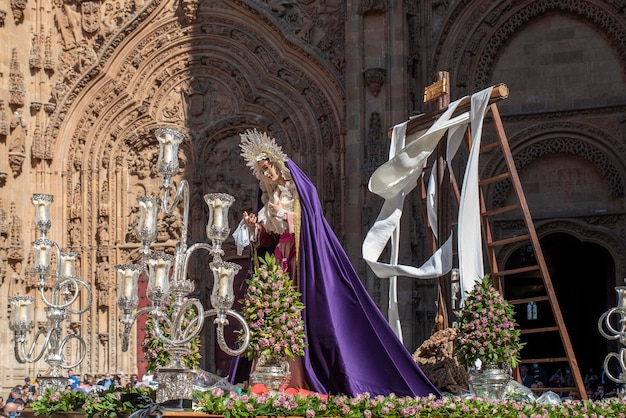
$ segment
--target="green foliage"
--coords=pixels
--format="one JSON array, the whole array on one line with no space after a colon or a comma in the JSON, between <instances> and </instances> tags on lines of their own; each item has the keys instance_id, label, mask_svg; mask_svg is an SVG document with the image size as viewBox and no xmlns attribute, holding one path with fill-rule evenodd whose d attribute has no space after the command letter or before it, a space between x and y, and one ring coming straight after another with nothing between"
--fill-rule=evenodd
<instances>
[{"instance_id":1,"label":"green foliage","mask_svg":"<svg viewBox=\"0 0 626 418\"><path fill-rule=\"evenodd\" d=\"M75 391L68 389L61 391L49 390L30 404L35 415L49 415L54 412L78 412L84 414L86 418L117 418L118 413L129 414L138 410L147 405L144 400L152 399L153 403L156 398L156 391L151 388L137 388L133 387L124 389L110 387L108 390L99 390L86 394L81 391ZM130 395L135 395L132 401L125 399Z\"/></svg>"},{"instance_id":2,"label":"green foliage","mask_svg":"<svg viewBox=\"0 0 626 418\"><path fill-rule=\"evenodd\" d=\"M245 298L241 301L243 308L243 315L249 326L251 334L249 346L244 355L250 359L258 358L262 355L269 358L303 356L306 343L302 313L304 306L300 299L301 294L297 292L287 271L283 270L276 262L275 255L268 253L260 260L260 266L247 281L248 287ZM244 340L240 334L240 343Z\"/></svg>"},{"instance_id":3,"label":"green foliage","mask_svg":"<svg viewBox=\"0 0 626 418\"><path fill-rule=\"evenodd\" d=\"M138 388L134 387L124 389L120 389L111 387L105 391L97 391L89 394L81 410L87 418L101 417L99 418L116 418L118 413L125 414L129 414L137 410L142 408L149 403L143 400L150 398L154 402L156 398L156 393L154 389L145 387ZM132 394L143 395L144 399L141 396L133 397L134 401L129 400L126 395Z\"/></svg>"},{"instance_id":4,"label":"green foliage","mask_svg":"<svg viewBox=\"0 0 626 418\"><path fill-rule=\"evenodd\" d=\"M164 367L168 365L171 359L171 354L167 352L161 339L156 336L154 319L150 315L146 322L146 335L142 345L142 350L148 363L147 369L154 373L158 370L159 367ZM190 353L184 357L184 365L191 370L195 370L199 367L199 363L201 358L200 349L200 334L191 340L190 345ZM174 296L172 296L164 303L163 308L166 313L171 316L173 312ZM198 313L192 309L188 309L185 313L185 317L184 326L188 326ZM164 335L171 339L171 332L164 321L160 319L160 325Z\"/></svg>"},{"instance_id":5,"label":"green foliage","mask_svg":"<svg viewBox=\"0 0 626 418\"><path fill-rule=\"evenodd\" d=\"M30 405L35 415L47 415L54 412L80 411L86 400L86 394L81 391L74 391L71 389L65 389L61 391L56 391L52 389L48 389L45 393L41 395L38 399L30 403Z\"/></svg>"},{"instance_id":6,"label":"green foliage","mask_svg":"<svg viewBox=\"0 0 626 418\"><path fill-rule=\"evenodd\" d=\"M520 340L521 333L514 318L515 313L514 309L493 286L490 276L486 275L482 280L476 283L465 299L463 307L457 319L457 331L454 343L455 353L461 363L466 366L473 366L478 358L484 363L492 363L505 362L514 368L519 363L520 352L524 345Z\"/></svg>"}]
</instances>

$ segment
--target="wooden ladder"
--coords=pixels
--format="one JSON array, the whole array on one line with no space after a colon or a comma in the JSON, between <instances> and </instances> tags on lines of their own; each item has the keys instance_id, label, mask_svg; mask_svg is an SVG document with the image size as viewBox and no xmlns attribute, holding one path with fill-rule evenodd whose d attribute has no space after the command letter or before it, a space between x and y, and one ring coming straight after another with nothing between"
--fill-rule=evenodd
<instances>
[{"instance_id":1,"label":"wooden ladder","mask_svg":"<svg viewBox=\"0 0 626 418\"><path fill-rule=\"evenodd\" d=\"M506 297L505 291L527 281L540 281L540 286L533 286L533 294L526 297L507 300L515 307L517 317L525 315L528 304L533 303L541 307L542 316L551 316L554 321L548 326L531 327L533 326L519 327L525 347L521 352L543 353L532 357L522 357L520 365L528 365L530 374L531 364L567 364L571 370L574 386L549 389L547 380L545 388L533 388L534 392L553 391L567 393L576 391L583 400L588 399L583 380L563 318L541 247L497 106L497 102L508 97L508 88L503 84L494 86L485 119L491 119L491 124L485 123L484 130L493 125L497 139L489 143L482 142L479 157L486 153L501 152L505 165L499 173L489 178L479 178L479 195L481 211L481 221L486 260L495 286ZM489 207L485 199L486 191L489 187L494 187L499 184L512 189L516 201L497 207ZM501 249L524 248L531 261L518 266L508 267L499 265L497 257ZM444 109L440 109L430 114L422 115L409 121L407 128L407 135L422 130L437 119ZM437 192L445 199L452 198L458 209L459 191L452 167L448 167L450 189ZM506 228L495 228L496 223L504 221L524 222L512 235L494 237L493 231L499 231L502 236L506 232ZM453 117L469 109L470 99L459 104ZM471 150L471 134L468 127L464 137L467 145ZM420 184L422 191L422 201L425 202L424 185ZM439 310L445 312L447 308L443 308L439 299ZM519 370L515 370L515 377L519 380ZM454 225L447 225L447 231L451 230ZM428 238L432 240L429 227ZM442 157L436 156L435 161Z\"/></svg>"}]
</instances>

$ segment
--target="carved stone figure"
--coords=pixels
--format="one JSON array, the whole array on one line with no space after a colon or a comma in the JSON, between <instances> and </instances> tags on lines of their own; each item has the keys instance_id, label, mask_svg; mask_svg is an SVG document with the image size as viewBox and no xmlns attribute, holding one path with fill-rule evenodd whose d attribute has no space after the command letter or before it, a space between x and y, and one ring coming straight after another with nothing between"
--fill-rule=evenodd
<instances>
[{"instance_id":1,"label":"carved stone figure","mask_svg":"<svg viewBox=\"0 0 626 418\"><path fill-rule=\"evenodd\" d=\"M82 28L84 32L91 34L97 32L100 28L100 6L99 2L91 1L81 2Z\"/></svg>"},{"instance_id":2,"label":"carved stone figure","mask_svg":"<svg viewBox=\"0 0 626 418\"><path fill-rule=\"evenodd\" d=\"M182 0L182 7L184 15L186 19L189 24L195 23L197 20L198 3L197 0Z\"/></svg>"},{"instance_id":3,"label":"carved stone figure","mask_svg":"<svg viewBox=\"0 0 626 418\"><path fill-rule=\"evenodd\" d=\"M25 158L25 147L26 127L19 113L15 112L11 120L11 135L9 149L9 164L14 177L16 177L22 172L22 165Z\"/></svg>"}]
</instances>

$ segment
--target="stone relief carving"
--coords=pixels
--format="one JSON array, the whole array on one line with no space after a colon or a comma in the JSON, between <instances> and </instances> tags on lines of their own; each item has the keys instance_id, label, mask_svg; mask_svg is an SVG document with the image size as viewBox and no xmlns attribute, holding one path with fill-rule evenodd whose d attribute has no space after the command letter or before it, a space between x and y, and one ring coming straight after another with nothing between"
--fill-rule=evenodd
<instances>
[{"instance_id":1,"label":"stone relief carving","mask_svg":"<svg viewBox=\"0 0 626 418\"><path fill-rule=\"evenodd\" d=\"M517 170L521 171L527 164L545 155L564 154L576 155L591 162L602 174L607 179L609 192L615 197L623 196L625 194L623 173L615 165L611 158L596 146L583 140L569 137L562 137L558 138L552 138L531 144L521 150L515 151L515 162ZM505 204L511 185L509 181L504 181L497 184L494 189L493 200L494 204L498 206Z\"/></svg>"},{"instance_id":2,"label":"stone relief carving","mask_svg":"<svg viewBox=\"0 0 626 418\"><path fill-rule=\"evenodd\" d=\"M44 53L43 68L47 71L54 72L55 66L55 62L52 51L52 33L50 30L49 33L44 40ZM44 30L44 26L42 24L41 33L43 34Z\"/></svg>"},{"instance_id":3,"label":"stone relief carving","mask_svg":"<svg viewBox=\"0 0 626 418\"><path fill-rule=\"evenodd\" d=\"M626 75L626 40L623 36L624 26L617 19L618 13L612 12L586 1L580 1L570 2L566 0L546 0L538 2L534 2L519 10L505 22L501 22L496 32L487 37L487 42L481 47L481 53L476 56L477 63L467 68L476 68L474 83L477 91L486 88L491 78L491 73L497 54L512 35L523 25L534 17L547 12L549 10L566 10L583 17L585 21L592 22L600 28L613 43L622 63L623 75Z\"/></svg>"},{"instance_id":4,"label":"stone relief carving","mask_svg":"<svg viewBox=\"0 0 626 418\"><path fill-rule=\"evenodd\" d=\"M343 23L345 19L345 3L333 4L327 0L317 0L309 1L298 0L294 1L282 0L264 0L270 13L280 20L282 26L286 31L302 41L317 47L326 54L338 69L343 60L337 57L344 55L344 32Z\"/></svg>"},{"instance_id":5,"label":"stone relief carving","mask_svg":"<svg viewBox=\"0 0 626 418\"><path fill-rule=\"evenodd\" d=\"M30 55L29 60L29 64L30 68L36 70L41 69L42 65L41 53L40 42L40 38L35 32L32 37Z\"/></svg>"},{"instance_id":6,"label":"stone relief carving","mask_svg":"<svg viewBox=\"0 0 626 418\"><path fill-rule=\"evenodd\" d=\"M68 232L69 236L69 243L70 247L79 247L82 245L82 241L81 237L82 233L82 223L81 218L77 217L70 220Z\"/></svg>"},{"instance_id":7,"label":"stone relief carving","mask_svg":"<svg viewBox=\"0 0 626 418\"><path fill-rule=\"evenodd\" d=\"M384 83L386 75L386 70L383 68L369 68L364 71L364 76L366 84L373 95L377 97L380 92L381 88Z\"/></svg>"},{"instance_id":8,"label":"stone relief carving","mask_svg":"<svg viewBox=\"0 0 626 418\"><path fill-rule=\"evenodd\" d=\"M9 104L18 107L23 107L25 102L25 93L24 76L20 69L20 66L18 58L17 49L13 47L11 56L9 78Z\"/></svg>"},{"instance_id":9,"label":"stone relief carving","mask_svg":"<svg viewBox=\"0 0 626 418\"><path fill-rule=\"evenodd\" d=\"M192 24L196 22L198 18L197 14L199 6L198 4L198 0L181 0L181 7L186 20L188 24Z\"/></svg>"},{"instance_id":10,"label":"stone relief carving","mask_svg":"<svg viewBox=\"0 0 626 418\"><path fill-rule=\"evenodd\" d=\"M9 135L9 128L10 122L7 113L4 100L0 100L0 136L4 136L5 137Z\"/></svg>"},{"instance_id":11,"label":"stone relief carving","mask_svg":"<svg viewBox=\"0 0 626 418\"><path fill-rule=\"evenodd\" d=\"M11 119L10 128L11 126L11 133L9 145L9 164L14 177L16 177L22 172L22 165L25 158L25 150L26 126L19 112L15 112Z\"/></svg>"},{"instance_id":12,"label":"stone relief carving","mask_svg":"<svg viewBox=\"0 0 626 418\"><path fill-rule=\"evenodd\" d=\"M100 2L92 1L83 1L80 5L81 16L82 30L88 34L93 34L99 31L101 23L100 18L100 9L101 7Z\"/></svg>"},{"instance_id":13,"label":"stone relief carving","mask_svg":"<svg viewBox=\"0 0 626 418\"><path fill-rule=\"evenodd\" d=\"M96 292L97 298L97 303L100 308L105 308L109 306L109 297L110 291L113 286L110 277L111 270L108 261L102 261L97 264L96 273L95 284L98 292Z\"/></svg>"},{"instance_id":14,"label":"stone relief carving","mask_svg":"<svg viewBox=\"0 0 626 418\"><path fill-rule=\"evenodd\" d=\"M26 7L27 0L10 0L10 5L12 12L15 24L17 25L22 23L24 19L24 11Z\"/></svg>"},{"instance_id":15,"label":"stone relief carving","mask_svg":"<svg viewBox=\"0 0 626 418\"><path fill-rule=\"evenodd\" d=\"M361 14L374 13L382 13L387 11L388 7L387 0L363 0L361 4L360 12Z\"/></svg>"},{"instance_id":16,"label":"stone relief carving","mask_svg":"<svg viewBox=\"0 0 626 418\"><path fill-rule=\"evenodd\" d=\"M10 215L9 246L7 256L8 260L16 262L17 261L22 261L24 257L23 241L22 236L22 218L16 214L16 207L14 201L10 205Z\"/></svg>"}]
</instances>

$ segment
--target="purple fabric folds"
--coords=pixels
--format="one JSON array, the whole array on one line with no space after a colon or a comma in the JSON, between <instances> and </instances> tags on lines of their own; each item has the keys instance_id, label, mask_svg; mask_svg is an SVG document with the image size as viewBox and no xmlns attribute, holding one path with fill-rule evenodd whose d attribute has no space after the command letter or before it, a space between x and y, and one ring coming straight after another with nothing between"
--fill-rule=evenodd
<instances>
[{"instance_id":1,"label":"purple fabric folds","mask_svg":"<svg viewBox=\"0 0 626 418\"><path fill-rule=\"evenodd\" d=\"M299 194L302 212L300 243L300 282L303 301L305 305L304 320L309 345L305 350L304 360L308 384L317 392L354 396L368 391L371 395L426 396L430 394L440 395L439 391L424 374L392 330L363 285L346 254L323 214L316 188L302 171L290 160L286 161Z\"/></svg>"}]
</instances>

